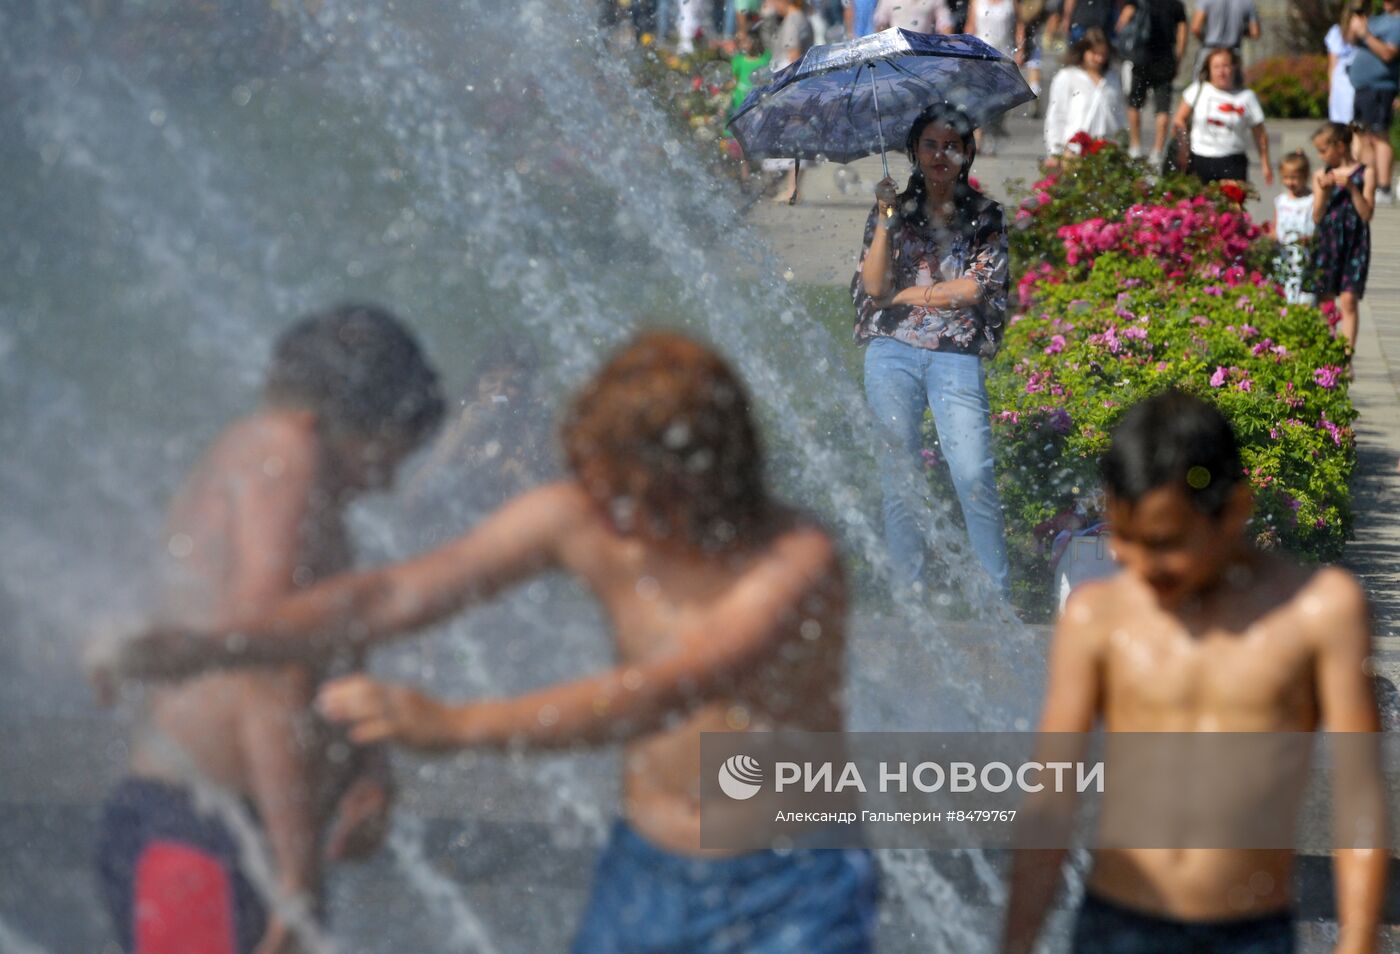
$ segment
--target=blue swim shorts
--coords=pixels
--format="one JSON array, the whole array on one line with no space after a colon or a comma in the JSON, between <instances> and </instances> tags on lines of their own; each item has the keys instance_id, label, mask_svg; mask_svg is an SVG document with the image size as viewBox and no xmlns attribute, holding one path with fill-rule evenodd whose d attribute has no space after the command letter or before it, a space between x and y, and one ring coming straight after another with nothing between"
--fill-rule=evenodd
<instances>
[{"instance_id":1,"label":"blue swim shorts","mask_svg":"<svg viewBox=\"0 0 1400 954\"><path fill-rule=\"evenodd\" d=\"M870 852L862 849L797 849L785 852L765 851L718 859L697 859L673 854L647 841L622 820L617 822L598 864L591 898L573 947L574 954L659 954L678 951L687 954L868 954L873 951L878 895L877 868Z\"/></svg>"}]
</instances>

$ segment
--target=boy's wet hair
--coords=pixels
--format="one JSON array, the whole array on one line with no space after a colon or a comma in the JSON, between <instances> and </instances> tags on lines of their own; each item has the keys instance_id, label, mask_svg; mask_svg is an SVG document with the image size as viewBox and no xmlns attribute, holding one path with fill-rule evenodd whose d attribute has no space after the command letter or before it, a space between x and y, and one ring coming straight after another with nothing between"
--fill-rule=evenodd
<instances>
[{"instance_id":1,"label":"boy's wet hair","mask_svg":"<svg viewBox=\"0 0 1400 954\"><path fill-rule=\"evenodd\" d=\"M1180 487L1197 510L1211 517L1220 516L1242 474L1242 463L1234 431L1219 410L1205 401L1173 388L1141 401L1128 410L1113 431L1110 447L1100 460L1100 471L1109 495L1133 504L1154 489Z\"/></svg>"},{"instance_id":2,"label":"boy's wet hair","mask_svg":"<svg viewBox=\"0 0 1400 954\"><path fill-rule=\"evenodd\" d=\"M562 438L568 467L621 532L687 550L718 551L751 543L765 527L772 507L763 482L762 452L745 388L726 362L712 349L677 333L649 332L640 334L612 356L576 397L563 421Z\"/></svg>"},{"instance_id":3,"label":"boy's wet hair","mask_svg":"<svg viewBox=\"0 0 1400 954\"><path fill-rule=\"evenodd\" d=\"M441 423L445 409L436 374L412 334L398 318L383 308L365 304L342 304L300 320L276 341L266 383L268 400L307 408L315 412L321 425L330 430L369 437L390 436L405 437L417 445Z\"/></svg>"}]
</instances>

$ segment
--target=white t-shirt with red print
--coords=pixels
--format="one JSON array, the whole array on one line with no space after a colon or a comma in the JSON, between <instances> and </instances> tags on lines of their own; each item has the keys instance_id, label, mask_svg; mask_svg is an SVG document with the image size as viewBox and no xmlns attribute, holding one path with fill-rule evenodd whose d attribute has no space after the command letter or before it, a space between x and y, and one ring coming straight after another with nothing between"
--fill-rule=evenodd
<instances>
[{"instance_id":1,"label":"white t-shirt with red print","mask_svg":"<svg viewBox=\"0 0 1400 954\"><path fill-rule=\"evenodd\" d=\"M1224 91L1210 84L1196 82L1187 87L1183 94L1184 102L1193 104L1190 137L1190 150L1197 155L1208 158L1218 158L1248 153L1252 129L1266 120L1256 94L1252 90Z\"/></svg>"}]
</instances>

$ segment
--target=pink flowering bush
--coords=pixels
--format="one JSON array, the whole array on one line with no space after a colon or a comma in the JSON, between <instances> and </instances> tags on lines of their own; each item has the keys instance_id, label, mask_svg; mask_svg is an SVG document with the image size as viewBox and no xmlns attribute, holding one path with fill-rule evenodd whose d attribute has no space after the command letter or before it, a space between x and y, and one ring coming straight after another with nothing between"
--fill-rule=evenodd
<instances>
[{"instance_id":1,"label":"pink flowering bush","mask_svg":"<svg viewBox=\"0 0 1400 954\"><path fill-rule=\"evenodd\" d=\"M1336 559L1351 531L1348 481L1355 463L1354 412L1348 396L1342 348L1315 307L1287 304L1276 284L1257 271L1210 261L1205 247L1199 247L1192 268L1173 276L1150 249L1163 243L1156 240L1098 252L1081 276L1065 275L1035 284L1031 305L1009 322L1003 346L988 375L1001 492L1021 606L1049 601L1048 553L1034 529L1087 502L1098 486L1097 461L1119 416L1136 401L1171 385L1201 395L1221 408L1240 435L1246 472L1257 498L1253 532L1258 543L1322 560ZM1209 247L1228 247L1228 235Z\"/></svg>"},{"instance_id":2,"label":"pink flowering bush","mask_svg":"<svg viewBox=\"0 0 1400 954\"><path fill-rule=\"evenodd\" d=\"M1120 220L1093 219L1060 227L1056 233L1064 244L1066 265L1073 266L1091 262L1100 255L1112 251L1153 258L1164 267L1168 279L1175 280L1201 268L1212 268L1221 264L1242 266L1251 260L1254 246L1262 236L1262 230L1237 208L1225 207L1203 195L1170 204L1138 204L1129 208Z\"/></svg>"},{"instance_id":3,"label":"pink flowering bush","mask_svg":"<svg viewBox=\"0 0 1400 954\"><path fill-rule=\"evenodd\" d=\"M1100 151L1076 157L1029 186L1013 218L1011 237L1012 261L1021 301L1030 300L1036 284L1081 276L1097 256L1114 250L1155 257L1174 281L1199 268L1239 266L1267 274L1273 269L1278 247L1241 207L1244 194L1237 186L1205 185L1189 174L1145 179L1142 167L1117 146L1110 145Z\"/></svg>"}]
</instances>

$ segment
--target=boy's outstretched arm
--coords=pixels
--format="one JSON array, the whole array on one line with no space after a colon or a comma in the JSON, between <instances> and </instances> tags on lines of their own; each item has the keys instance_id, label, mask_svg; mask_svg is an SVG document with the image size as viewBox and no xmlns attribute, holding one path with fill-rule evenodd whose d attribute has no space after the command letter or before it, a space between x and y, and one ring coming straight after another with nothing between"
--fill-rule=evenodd
<instances>
[{"instance_id":1,"label":"boy's outstretched arm","mask_svg":"<svg viewBox=\"0 0 1400 954\"><path fill-rule=\"evenodd\" d=\"M241 614L214 630L196 633L161 628L136 636L119 649L112 666L121 678L176 677L215 667L318 660L335 651L364 649L437 622L557 563L558 545L590 504L577 486L561 483L530 491L509 502L467 534L439 548L404 562L371 570L341 574L278 602L272 610Z\"/></svg>"},{"instance_id":2,"label":"boy's outstretched arm","mask_svg":"<svg viewBox=\"0 0 1400 954\"><path fill-rule=\"evenodd\" d=\"M1318 691L1323 727L1330 733L1378 733L1381 725L1367 662L1372 652L1370 611L1364 591L1355 579L1340 569L1321 570L1315 583L1323 611L1317 614ZM1369 954L1374 951L1383 905L1389 852L1383 848L1387 827L1384 787L1378 764L1379 736L1373 736L1376 745L1372 750L1369 739L1338 739L1338 743L1359 748L1347 751L1350 770L1345 777L1346 809L1368 817L1375 846L1333 852L1340 934L1336 954ZM1340 791L1334 795L1334 804L1341 800ZM1356 818L1342 819L1355 825Z\"/></svg>"},{"instance_id":3,"label":"boy's outstretched arm","mask_svg":"<svg viewBox=\"0 0 1400 954\"><path fill-rule=\"evenodd\" d=\"M1098 630L1092 607L1092 592L1104 584L1086 583L1071 595L1056 627L1050 655L1047 690L1039 731L1043 733L1089 733L1101 709L1102 682ZM1002 954L1028 954L1032 951L1044 920L1058 890L1065 848L1023 849L1014 851L1002 945ZM1051 823L1064 827L1072 816L1074 805L1071 797L1047 792L1029 796L1023 813L1031 825Z\"/></svg>"},{"instance_id":4,"label":"boy's outstretched arm","mask_svg":"<svg viewBox=\"0 0 1400 954\"><path fill-rule=\"evenodd\" d=\"M622 740L653 730L670 715L700 705L765 656L794 631L807 600L844 600L844 593L838 560L828 537L814 528L789 532L682 639L679 651L644 663L628 665L512 699L488 700L456 706L438 701L407 687L382 684L364 676L347 677L323 688L319 705L326 718L351 725L351 738L362 743L390 740L424 750L516 744L544 747Z\"/></svg>"}]
</instances>

